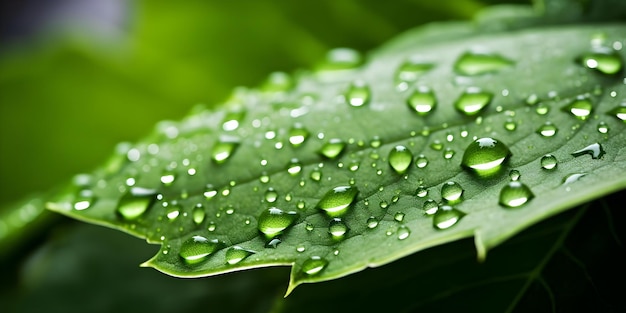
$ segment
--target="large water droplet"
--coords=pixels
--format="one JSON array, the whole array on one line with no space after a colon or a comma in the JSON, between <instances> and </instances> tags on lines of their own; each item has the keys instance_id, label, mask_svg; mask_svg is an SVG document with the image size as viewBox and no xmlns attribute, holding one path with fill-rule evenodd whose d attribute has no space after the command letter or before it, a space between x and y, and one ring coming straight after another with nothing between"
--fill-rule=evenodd
<instances>
[{"instance_id":1,"label":"large water droplet","mask_svg":"<svg viewBox=\"0 0 626 313\"><path fill-rule=\"evenodd\" d=\"M242 260L255 253L255 251L245 249L239 246L233 246L227 250L225 256L227 264L233 265L238 263L242 261Z\"/></svg>"},{"instance_id":2,"label":"large water droplet","mask_svg":"<svg viewBox=\"0 0 626 313\"><path fill-rule=\"evenodd\" d=\"M451 227L460 221L460 220L467 214L451 206L447 205L441 205L433 216L433 226L437 229L444 230L442 229L447 229Z\"/></svg>"},{"instance_id":3,"label":"large water droplet","mask_svg":"<svg viewBox=\"0 0 626 313\"><path fill-rule=\"evenodd\" d=\"M434 92L429 88L425 86L419 86L409 97L407 100L407 104L410 109L415 112L419 115L426 115L430 113L436 106L437 102Z\"/></svg>"},{"instance_id":4,"label":"large water droplet","mask_svg":"<svg viewBox=\"0 0 626 313\"><path fill-rule=\"evenodd\" d=\"M626 101L624 102L623 102L618 106L614 108L607 112L607 113L616 117L624 122L626 122Z\"/></svg>"},{"instance_id":5,"label":"large water droplet","mask_svg":"<svg viewBox=\"0 0 626 313\"><path fill-rule=\"evenodd\" d=\"M461 94L459 98L455 101L454 105L457 110L462 113L468 116L472 116L477 114L487 106L491 101L493 97L492 93L484 91L475 87L471 87L473 88L468 88L465 92Z\"/></svg>"},{"instance_id":6,"label":"large water droplet","mask_svg":"<svg viewBox=\"0 0 626 313\"><path fill-rule=\"evenodd\" d=\"M301 124L295 124L291 129L289 133L289 139L288 139L291 145L295 147L298 147L304 143L308 138L310 134L308 130L304 128Z\"/></svg>"},{"instance_id":7,"label":"large water droplet","mask_svg":"<svg viewBox=\"0 0 626 313\"><path fill-rule=\"evenodd\" d=\"M594 50L584 54L579 58L579 62L584 66L588 68L596 70L604 74L613 75L618 73L622 70L623 62L618 53L612 49L604 47L596 47Z\"/></svg>"},{"instance_id":8,"label":"large water droplet","mask_svg":"<svg viewBox=\"0 0 626 313\"><path fill-rule=\"evenodd\" d=\"M348 228L341 218L334 218L330 221L329 226L329 232L333 238L333 239L337 240L341 240L344 236L348 230Z\"/></svg>"},{"instance_id":9,"label":"large water droplet","mask_svg":"<svg viewBox=\"0 0 626 313\"><path fill-rule=\"evenodd\" d=\"M402 174L406 172L412 162L413 156L412 152L406 147L401 145L398 145L391 150L388 158L390 166L394 169L397 173Z\"/></svg>"},{"instance_id":10,"label":"large water droplet","mask_svg":"<svg viewBox=\"0 0 626 313\"><path fill-rule=\"evenodd\" d=\"M557 160L555 156L551 154L547 154L541 157L540 163L542 168L548 170L552 170L556 168L557 166Z\"/></svg>"},{"instance_id":11,"label":"large water droplet","mask_svg":"<svg viewBox=\"0 0 626 313\"><path fill-rule=\"evenodd\" d=\"M221 164L227 161L227 159L231 157L234 152L239 145L239 140L234 137L222 137L219 141L215 143L212 149L211 157L217 164Z\"/></svg>"},{"instance_id":12,"label":"large water droplet","mask_svg":"<svg viewBox=\"0 0 626 313\"><path fill-rule=\"evenodd\" d=\"M513 62L499 55L482 53L466 52L458 58L454 65L454 69L458 74L470 76L496 72L513 65Z\"/></svg>"},{"instance_id":13,"label":"large water droplet","mask_svg":"<svg viewBox=\"0 0 626 313\"><path fill-rule=\"evenodd\" d=\"M552 137L557 133L558 129L554 124L548 121L541 126L537 129L537 133L544 137Z\"/></svg>"},{"instance_id":14,"label":"large water droplet","mask_svg":"<svg viewBox=\"0 0 626 313\"><path fill-rule=\"evenodd\" d=\"M258 222L258 229L265 235L268 240L278 235L293 224L298 218L299 214L294 211L285 212L282 210L275 207L267 209L263 211L259 217Z\"/></svg>"},{"instance_id":15,"label":"large water droplet","mask_svg":"<svg viewBox=\"0 0 626 313\"><path fill-rule=\"evenodd\" d=\"M126 220L134 220L138 218L150 208L156 199L157 192L155 190L138 187L132 187L128 193L121 197L117 206L117 211L122 218Z\"/></svg>"},{"instance_id":16,"label":"large water droplet","mask_svg":"<svg viewBox=\"0 0 626 313\"><path fill-rule=\"evenodd\" d=\"M462 196L464 191L460 184L457 183L452 181L450 181L443 184L441 190L441 195L444 200L449 203L457 203L461 201L462 200Z\"/></svg>"},{"instance_id":17,"label":"large water droplet","mask_svg":"<svg viewBox=\"0 0 626 313\"><path fill-rule=\"evenodd\" d=\"M186 263L191 265L199 263L207 259L209 255L221 248L222 244L219 240L215 239L210 240L204 237L200 236L195 236L183 242L181 246L179 255Z\"/></svg>"},{"instance_id":18,"label":"large water droplet","mask_svg":"<svg viewBox=\"0 0 626 313\"><path fill-rule=\"evenodd\" d=\"M594 143L584 148L571 153L574 157L578 157L587 154L591 155L592 159L598 159L602 157L605 153L605 152L602 146L598 143Z\"/></svg>"},{"instance_id":19,"label":"large water droplet","mask_svg":"<svg viewBox=\"0 0 626 313\"><path fill-rule=\"evenodd\" d=\"M500 141L489 137L480 138L471 143L465 150L461 163L462 166L476 173L481 176L489 176L499 171L502 165L511 155L511 153L508 147Z\"/></svg>"},{"instance_id":20,"label":"large water droplet","mask_svg":"<svg viewBox=\"0 0 626 313\"><path fill-rule=\"evenodd\" d=\"M362 81L356 81L349 87L344 96L349 105L356 107L360 107L368 103L371 97L371 91L369 87Z\"/></svg>"},{"instance_id":21,"label":"large water droplet","mask_svg":"<svg viewBox=\"0 0 626 313\"><path fill-rule=\"evenodd\" d=\"M328 264L327 260L321 257L317 256L313 256L303 262L301 269L304 274L309 275L313 275L317 274L323 270Z\"/></svg>"},{"instance_id":22,"label":"large water droplet","mask_svg":"<svg viewBox=\"0 0 626 313\"><path fill-rule=\"evenodd\" d=\"M515 208L523 205L532 199L534 195L528 186L518 181L510 181L502 188L500 193L499 200L500 205L510 208Z\"/></svg>"},{"instance_id":23,"label":"large water droplet","mask_svg":"<svg viewBox=\"0 0 626 313\"><path fill-rule=\"evenodd\" d=\"M318 208L326 212L327 215L331 217L338 217L346 213L350 205L355 199L358 192L358 188L353 186L338 186L327 192L319 202L317 205Z\"/></svg>"},{"instance_id":24,"label":"large water droplet","mask_svg":"<svg viewBox=\"0 0 626 313\"><path fill-rule=\"evenodd\" d=\"M333 159L339 156L343 151L346 145L346 144L343 140L336 138L332 138L334 139L331 139L322 146L320 150L320 153L324 156L330 159Z\"/></svg>"},{"instance_id":25,"label":"large water droplet","mask_svg":"<svg viewBox=\"0 0 626 313\"><path fill-rule=\"evenodd\" d=\"M563 111L568 112L575 116L577 118L581 120L586 120L590 116L592 109L592 103L588 98L580 96L582 97L578 97L567 105L562 108Z\"/></svg>"}]
</instances>

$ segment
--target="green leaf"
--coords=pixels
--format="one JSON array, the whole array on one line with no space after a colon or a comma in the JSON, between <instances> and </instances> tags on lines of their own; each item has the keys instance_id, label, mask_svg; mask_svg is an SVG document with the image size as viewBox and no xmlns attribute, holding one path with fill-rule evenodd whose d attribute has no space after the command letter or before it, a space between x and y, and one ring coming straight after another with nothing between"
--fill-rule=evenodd
<instances>
[{"instance_id":1,"label":"green leaf","mask_svg":"<svg viewBox=\"0 0 626 313\"><path fill-rule=\"evenodd\" d=\"M76 182L75 191L47 204L50 209L86 221L117 228L162 246L158 254L144 264L176 277L200 277L258 267L292 265L289 293L299 284L334 279L371 267L382 265L421 250L473 236L479 259L484 259L488 250L533 224L584 202L626 187L624 149L626 138L621 95L626 91L623 81L623 25L569 26L485 34L469 31L467 25L457 24L438 31L427 28L407 33L369 56L362 67L353 67L359 59L347 50L337 51L342 64L321 64L315 72L301 72L297 76L275 75L259 90L240 89L217 111L199 108L182 122L162 122L153 135L134 146L120 145L118 152L101 170ZM541 158L550 153L559 164L551 169L542 168ZM438 210L423 207L432 203L438 204Z\"/></svg>"}]
</instances>

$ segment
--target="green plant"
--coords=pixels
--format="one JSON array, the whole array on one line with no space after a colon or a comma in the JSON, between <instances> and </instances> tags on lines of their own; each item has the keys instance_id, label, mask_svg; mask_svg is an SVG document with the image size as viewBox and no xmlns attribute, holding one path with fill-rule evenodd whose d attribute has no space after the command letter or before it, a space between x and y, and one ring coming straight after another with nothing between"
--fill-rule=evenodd
<instances>
[{"instance_id":1,"label":"green plant","mask_svg":"<svg viewBox=\"0 0 626 313\"><path fill-rule=\"evenodd\" d=\"M300 283L328 280L384 264L423 249L473 236L479 260L485 260L487 251L527 227L578 204L623 189L626 182L619 173L625 167L619 153L625 141L623 114L623 61L623 25L583 25L545 26L558 20L593 18L570 11L546 9L546 16L536 17L526 9L494 11L474 29L466 24L438 25L409 32L369 55L364 64L356 51L337 50L311 73L303 72L293 77L280 73L272 74L259 90L240 89L218 110L197 108L183 122L160 122L155 133L137 145L120 145L116 155L91 176L78 176L73 184L48 202L48 208L84 220L117 228L163 246L147 264L175 276L202 276L270 265L293 265L289 293ZM495 311L525 310L536 287L544 288L549 308L565 306L553 292L554 284L544 270L559 255L585 266L566 243L585 217L598 213L584 207L534 228L492 253L484 265L476 264L465 240L406 258L427 266L412 270L410 276L429 280L419 288L427 297L383 307L406 310L442 305L450 294L462 298L464 306L479 293L495 293L499 299L479 300L473 305ZM387 266L333 282L309 286L310 295L294 291L293 300L275 300L274 311L317 307L310 302L326 290L328 300L354 294L346 288L363 277L394 277ZM383 292L390 300L411 291L413 285L403 277L387 285L393 292L374 287L367 292ZM374 307L371 299L365 298L345 309ZM508 250L533 252L512 262ZM393 262L402 273L415 265ZM39 199L29 207L42 207ZM554 11L566 16L555 19ZM610 232L603 242L611 243ZM613 244L621 244L617 234Z\"/></svg>"}]
</instances>

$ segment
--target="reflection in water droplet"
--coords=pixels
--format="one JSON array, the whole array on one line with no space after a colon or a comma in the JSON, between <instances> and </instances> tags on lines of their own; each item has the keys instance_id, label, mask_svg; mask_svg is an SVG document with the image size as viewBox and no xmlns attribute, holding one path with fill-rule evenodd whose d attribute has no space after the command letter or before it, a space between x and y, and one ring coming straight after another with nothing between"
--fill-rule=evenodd
<instances>
[{"instance_id":1,"label":"reflection in water droplet","mask_svg":"<svg viewBox=\"0 0 626 313\"><path fill-rule=\"evenodd\" d=\"M349 88L345 94L345 97L348 104L354 107L360 107L368 103L370 99L371 95L371 91L369 87L362 81L355 81Z\"/></svg>"},{"instance_id":2,"label":"reflection in water droplet","mask_svg":"<svg viewBox=\"0 0 626 313\"><path fill-rule=\"evenodd\" d=\"M433 226L437 229L443 230L451 227L460 221L460 220L467 214L451 206L443 205L438 208L437 212L433 216Z\"/></svg>"},{"instance_id":3,"label":"reflection in water droplet","mask_svg":"<svg viewBox=\"0 0 626 313\"><path fill-rule=\"evenodd\" d=\"M598 143L594 143L584 148L571 153L573 157L578 157L587 154L591 155L592 159L598 159L602 157L605 153L605 152L602 146Z\"/></svg>"},{"instance_id":4,"label":"reflection in water droplet","mask_svg":"<svg viewBox=\"0 0 626 313\"><path fill-rule=\"evenodd\" d=\"M568 112L575 116L577 118L581 120L586 120L590 115L593 107L591 101L587 98L582 96L577 98L562 108L563 111Z\"/></svg>"},{"instance_id":5,"label":"reflection in water droplet","mask_svg":"<svg viewBox=\"0 0 626 313\"><path fill-rule=\"evenodd\" d=\"M121 197L117 206L117 212L124 220L134 220L138 218L146 212L148 208L150 208L156 199L157 192L155 190L138 187L132 187L128 193Z\"/></svg>"},{"instance_id":6,"label":"reflection in water droplet","mask_svg":"<svg viewBox=\"0 0 626 313\"><path fill-rule=\"evenodd\" d=\"M346 213L350 205L354 200L359 191L357 187L353 186L338 186L327 192L322 198L317 205L318 208L326 212L327 215L331 217L338 217Z\"/></svg>"},{"instance_id":7,"label":"reflection in water droplet","mask_svg":"<svg viewBox=\"0 0 626 313\"><path fill-rule=\"evenodd\" d=\"M230 158L236 149L239 145L239 140L235 138L231 137L222 137L219 141L215 143L212 149L211 156L215 163L220 164L226 162L228 158Z\"/></svg>"},{"instance_id":8,"label":"reflection in water droplet","mask_svg":"<svg viewBox=\"0 0 626 313\"><path fill-rule=\"evenodd\" d=\"M333 138L323 145L320 151L321 154L326 157L330 159L333 159L340 155L343 151L346 145L345 142L340 139L336 138Z\"/></svg>"},{"instance_id":9,"label":"reflection in water droplet","mask_svg":"<svg viewBox=\"0 0 626 313\"><path fill-rule=\"evenodd\" d=\"M398 173L401 174L405 173L412 161L413 157L412 153L409 149L402 145L398 145L391 150L388 158L390 166Z\"/></svg>"},{"instance_id":10,"label":"reflection in water droplet","mask_svg":"<svg viewBox=\"0 0 626 313\"><path fill-rule=\"evenodd\" d=\"M273 207L263 211L259 217L258 222L258 230L262 232L266 236L267 240L273 238L292 225L298 219L299 215L297 212L293 211L285 212L283 210Z\"/></svg>"},{"instance_id":11,"label":"reflection in water droplet","mask_svg":"<svg viewBox=\"0 0 626 313\"><path fill-rule=\"evenodd\" d=\"M329 232L333 238L333 239L337 240L341 240L344 236L348 230L348 228L341 218L334 218L330 221L329 226Z\"/></svg>"},{"instance_id":12,"label":"reflection in water droplet","mask_svg":"<svg viewBox=\"0 0 626 313\"><path fill-rule=\"evenodd\" d=\"M546 170L552 170L556 168L557 166L557 160L555 156L551 154L547 154L543 156L540 161L541 167Z\"/></svg>"},{"instance_id":13,"label":"reflection in water droplet","mask_svg":"<svg viewBox=\"0 0 626 313\"><path fill-rule=\"evenodd\" d=\"M487 106L491 102L493 95L492 93L484 91L475 87L471 87L473 88L468 88L465 92L461 94L459 98L455 101L454 105L457 110L462 113L468 116L472 116L477 114Z\"/></svg>"},{"instance_id":14,"label":"reflection in water droplet","mask_svg":"<svg viewBox=\"0 0 626 313\"><path fill-rule=\"evenodd\" d=\"M212 239L210 240L204 237L200 236L194 236L182 243L180 250L179 255L186 263L191 265L199 263L207 259L209 255L221 248L222 243L216 239Z\"/></svg>"},{"instance_id":15,"label":"reflection in water droplet","mask_svg":"<svg viewBox=\"0 0 626 313\"><path fill-rule=\"evenodd\" d=\"M451 181L449 181L442 185L441 191L441 195L443 199L449 203L456 203L461 201L462 199L462 195L464 191L462 187L458 183Z\"/></svg>"},{"instance_id":16,"label":"reflection in water droplet","mask_svg":"<svg viewBox=\"0 0 626 313\"><path fill-rule=\"evenodd\" d=\"M225 256L227 264L233 265L238 263L242 261L242 260L255 253L255 251L245 249L239 246L233 246L227 250Z\"/></svg>"},{"instance_id":17,"label":"reflection in water droplet","mask_svg":"<svg viewBox=\"0 0 626 313\"><path fill-rule=\"evenodd\" d=\"M492 138L486 137L484 138L480 138L471 143L465 150L461 163L463 167L472 171L480 176L489 176L498 172L503 164L511 155L509 148L503 142Z\"/></svg>"},{"instance_id":18,"label":"reflection in water droplet","mask_svg":"<svg viewBox=\"0 0 626 313\"><path fill-rule=\"evenodd\" d=\"M430 88L423 86L419 86L409 97L407 100L407 104L410 109L419 115L426 115L432 111L436 107L437 101L434 92Z\"/></svg>"},{"instance_id":19,"label":"reflection in water droplet","mask_svg":"<svg viewBox=\"0 0 626 313\"><path fill-rule=\"evenodd\" d=\"M593 51L586 53L579 57L578 61L584 66L590 69L596 70L604 74L611 75L617 74L622 70L623 66L623 62L621 58L618 53L614 50L609 48L603 47L595 47Z\"/></svg>"},{"instance_id":20,"label":"reflection in water droplet","mask_svg":"<svg viewBox=\"0 0 626 313\"><path fill-rule=\"evenodd\" d=\"M317 274L323 270L328 264L327 260L321 257L317 256L311 256L310 258L303 262L302 267L301 269L304 274L309 275L313 275Z\"/></svg>"},{"instance_id":21,"label":"reflection in water droplet","mask_svg":"<svg viewBox=\"0 0 626 313\"><path fill-rule=\"evenodd\" d=\"M482 53L466 52L457 59L454 65L454 71L461 75L472 76L496 72L513 65L513 62L499 55Z\"/></svg>"},{"instance_id":22,"label":"reflection in water droplet","mask_svg":"<svg viewBox=\"0 0 626 313\"><path fill-rule=\"evenodd\" d=\"M558 129L555 125L548 121L549 122L544 123L541 127L537 129L537 133L541 135L543 137L552 137L557 133Z\"/></svg>"},{"instance_id":23,"label":"reflection in water droplet","mask_svg":"<svg viewBox=\"0 0 626 313\"><path fill-rule=\"evenodd\" d=\"M499 204L505 207L512 208L520 207L532 199L534 195L528 186L518 181L511 181L501 189L499 199Z\"/></svg>"}]
</instances>

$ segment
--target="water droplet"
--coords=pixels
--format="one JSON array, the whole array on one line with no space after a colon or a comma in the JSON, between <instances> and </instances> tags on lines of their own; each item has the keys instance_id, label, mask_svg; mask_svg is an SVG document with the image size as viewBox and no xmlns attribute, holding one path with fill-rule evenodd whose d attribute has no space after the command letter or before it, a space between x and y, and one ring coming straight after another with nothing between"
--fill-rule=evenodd
<instances>
[{"instance_id":1,"label":"water droplet","mask_svg":"<svg viewBox=\"0 0 626 313\"><path fill-rule=\"evenodd\" d=\"M507 119L504 123L504 128L509 131L514 131L517 127L517 123L512 119Z\"/></svg>"},{"instance_id":2,"label":"water droplet","mask_svg":"<svg viewBox=\"0 0 626 313\"><path fill-rule=\"evenodd\" d=\"M450 181L443 184L441 190L441 195L443 199L449 203L456 203L461 201L464 190L463 189L459 184L455 182Z\"/></svg>"},{"instance_id":3,"label":"water droplet","mask_svg":"<svg viewBox=\"0 0 626 313\"><path fill-rule=\"evenodd\" d=\"M351 186L338 186L327 192L322 198L317 205L318 208L326 212L327 215L331 217L337 217L345 214L347 211L350 205L354 200L359 191L357 187Z\"/></svg>"},{"instance_id":4,"label":"water droplet","mask_svg":"<svg viewBox=\"0 0 626 313\"><path fill-rule=\"evenodd\" d=\"M366 224L369 229L373 229L377 227L379 222L378 221L375 216L371 216L367 219Z\"/></svg>"},{"instance_id":5,"label":"water droplet","mask_svg":"<svg viewBox=\"0 0 626 313\"><path fill-rule=\"evenodd\" d=\"M422 198L428 195L428 189L424 186L420 185L416 190L416 196L420 198Z\"/></svg>"},{"instance_id":6,"label":"water droplet","mask_svg":"<svg viewBox=\"0 0 626 313\"><path fill-rule=\"evenodd\" d=\"M331 139L323 145L320 151L321 154L326 157L330 159L333 159L339 156L343 151L346 145L345 142L340 139L336 138L332 138L334 139Z\"/></svg>"},{"instance_id":7,"label":"water droplet","mask_svg":"<svg viewBox=\"0 0 626 313\"><path fill-rule=\"evenodd\" d=\"M461 75L472 76L496 72L511 66L515 63L499 55L495 54L480 53L470 52L466 52L457 59L454 65L454 71Z\"/></svg>"},{"instance_id":8,"label":"water droplet","mask_svg":"<svg viewBox=\"0 0 626 313\"><path fill-rule=\"evenodd\" d=\"M572 173L574 174L570 174L564 177L562 184L565 185L567 185L577 181L581 178L587 175L584 173Z\"/></svg>"},{"instance_id":9,"label":"water droplet","mask_svg":"<svg viewBox=\"0 0 626 313\"><path fill-rule=\"evenodd\" d=\"M322 174L320 170L318 169L313 169L310 174L310 178L315 181L320 181L322 177Z\"/></svg>"},{"instance_id":10,"label":"water droplet","mask_svg":"<svg viewBox=\"0 0 626 313\"><path fill-rule=\"evenodd\" d=\"M562 108L563 111L568 112L575 116L577 118L581 120L586 120L591 113L592 109L592 103L588 98L584 97L578 97L567 105Z\"/></svg>"},{"instance_id":11,"label":"water droplet","mask_svg":"<svg viewBox=\"0 0 626 313\"><path fill-rule=\"evenodd\" d=\"M451 206L443 205L438 208L437 212L433 216L433 226L437 229L444 230L442 229L447 229L451 227L460 221L460 220L467 214Z\"/></svg>"},{"instance_id":12,"label":"water droplet","mask_svg":"<svg viewBox=\"0 0 626 313\"><path fill-rule=\"evenodd\" d=\"M541 127L537 129L537 133L544 137L552 137L557 133L558 129L554 124L548 121L549 122L544 123Z\"/></svg>"},{"instance_id":13,"label":"water droplet","mask_svg":"<svg viewBox=\"0 0 626 313\"><path fill-rule=\"evenodd\" d=\"M415 112L419 115L426 115L432 111L436 107L437 101L434 92L429 88L424 86L420 86L411 94L407 100L407 104L410 109Z\"/></svg>"},{"instance_id":14,"label":"water droplet","mask_svg":"<svg viewBox=\"0 0 626 313\"><path fill-rule=\"evenodd\" d=\"M500 141L489 137L480 138L471 143L465 150L461 163L462 166L476 173L481 176L489 176L499 171L502 165L511 155L511 153L507 146Z\"/></svg>"},{"instance_id":15,"label":"water droplet","mask_svg":"<svg viewBox=\"0 0 626 313\"><path fill-rule=\"evenodd\" d=\"M166 217L171 221L175 220L180 214L180 206L176 205L172 205L170 206L169 206L166 213Z\"/></svg>"},{"instance_id":16,"label":"water droplet","mask_svg":"<svg viewBox=\"0 0 626 313\"><path fill-rule=\"evenodd\" d=\"M215 163L220 164L226 162L229 157L231 157L234 152L239 145L239 140L233 137L222 137L219 141L214 144L211 155Z\"/></svg>"},{"instance_id":17,"label":"water droplet","mask_svg":"<svg viewBox=\"0 0 626 313\"><path fill-rule=\"evenodd\" d=\"M605 152L602 146L598 143L594 143L584 148L571 153L573 157L578 157L587 154L591 155L592 159L598 159L602 157L605 153Z\"/></svg>"},{"instance_id":18,"label":"water droplet","mask_svg":"<svg viewBox=\"0 0 626 313\"><path fill-rule=\"evenodd\" d=\"M545 115L550 111L550 107L546 104L545 103L541 103L536 107L535 112L539 115Z\"/></svg>"},{"instance_id":19,"label":"water droplet","mask_svg":"<svg viewBox=\"0 0 626 313\"><path fill-rule=\"evenodd\" d=\"M394 215L394 220L396 220L398 222L402 222L404 220L405 214L402 212L396 212Z\"/></svg>"},{"instance_id":20,"label":"water droplet","mask_svg":"<svg viewBox=\"0 0 626 313\"><path fill-rule=\"evenodd\" d=\"M275 249L282 241L281 242L280 238L274 238L267 242L266 244L266 248L271 248Z\"/></svg>"},{"instance_id":21,"label":"water droplet","mask_svg":"<svg viewBox=\"0 0 626 313\"><path fill-rule=\"evenodd\" d=\"M73 207L75 210L80 211L84 210L92 206L95 201L95 199L92 191L88 189L82 189L74 200Z\"/></svg>"},{"instance_id":22,"label":"water droplet","mask_svg":"<svg viewBox=\"0 0 626 313\"><path fill-rule=\"evenodd\" d=\"M401 174L405 173L412 161L413 157L412 153L409 149L402 145L398 145L391 150L388 158L390 166L398 173Z\"/></svg>"},{"instance_id":23,"label":"water droplet","mask_svg":"<svg viewBox=\"0 0 626 313\"><path fill-rule=\"evenodd\" d=\"M245 249L239 246L233 246L227 250L225 256L227 264L233 265L238 263L242 261L242 260L255 253L255 251Z\"/></svg>"},{"instance_id":24,"label":"water droplet","mask_svg":"<svg viewBox=\"0 0 626 313\"><path fill-rule=\"evenodd\" d=\"M204 206L200 205L202 204L197 204L192 211L192 218L195 224L199 225L200 224L204 221L206 214Z\"/></svg>"},{"instance_id":25,"label":"water droplet","mask_svg":"<svg viewBox=\"0 0 626 313\"><path fill-rule=\"evenodd\" d=\"M213 199L217 194L217 190L210 184L208 184L205 189L204 193L203 193L206 199L209 200Z\"/></svg>"},{"instance_id":26,"label":"water droplet","mask_svg":"<svg viewBox=\"0 0 626 313\"><path fill-rule=\"evenodd\" d=\"M269 75L267 79L261 87L261 91L272 93L285 92L290 90L293 84L293 82L289 74L282 72L274 72Z\"/></svg>"},{"instance_id":27,"label":"water droplet","mask_svg":"<svg viewBox=\"0 0 626 313\"><path fill-rule=\"evenodd\" d=\"M405 83L415 82L419 78L432 69L434 65L430 63L421 62L409 60L401 64L396 71L396 79L397 83Z\"/></svg>"},{"instance_id":28,"label":"water droplet","mask_svg":"<svg viewBox=\"0 0 626 313\"><path fill-rule=\"evenodd\" d=\"M296 248L296 251L300 253L304 252L305 250L306 252L306 248L303 244L299 244Z\"/></svg>"},{"instance_id":29,"label":"water droplet","mask_svg":"<svg viewBox=\"0 0 626 313\"><path fill-rule=\"evenodd\" d=\"M626 122L626 102L622 102L620 105L614 108L607 112L607 113L616 117L624 122Z\"/></svg>"},{"instance_id":30,"label":"water droplet","mask_svg":"<svg viewBox=\"0 0 626 313\"><path fill-rule=\"evenodd\" d=\"M389 206L388 202L385 201L381 201L379 204L379 206L383 209L389 208L387 207Z\"/></svg>"},{"instance_id":31,"label":"water droplet","mask_svg":"<svg viewBox=\"0 0 626 313\"><path fill-rule=\"evenodd\" d=\"M396 237L400 240L403 240L409 237L411 232L409 228L403 225L398 228L397 233L398 237Z\"/></svg>"},{"instance_id":32,"label":"water droplet","mask_svg":"<svg viewBox=\"0 0 626 313\"><path fill-rule=\"evenodd\" d=\"M360 107L366 104L370 101L371 95L371 91L369 87L362 81L356 81L352 83L344 95L348 104L354 107Z\"/></svg>"},{"instance_id":33,"label":"water droplet","mask_svg":"<svg viewBox=\"0 0 626 313\"><path fill-rule=\"evenodd\" d=\"M512 181L516 181L520 179L521 175L519 171L517 170L512 170L509 172L509 176Z\"/></svg>"},{"instance_id":34,"label":"water droplet","mask_svg":"<svg viewBox=\"0 0 626 313\"><path fill-rule=\"evenodd\" d=\"M604 47L597 47L592 51L586 53L579 57L578 61L584 66L590 69L596 70L604 74L611 75L617 74L621 71L623 66L623 62L618 53L612 49Z\"/></svg>"},{"instance_id":35,"label":"water droplet","mask_svg":"<svg viewBox=\"0 0 626 313\"><path fill-rule=\"evenodd\" d=\"M334 218L330 221L329 226L329 232L335 240L339 240L343 239L344 236L348 230L348 228L341 218Z\"/></svg>"},{"instance_id":36,"label":"water droplet","mask_svg":"<svg viewBox=\"0 0 626 313\"><path fill-rule=\"evenodd\" d=\"M606 134L609 132L609 127L607 123L602 121L600 121L597 126L597 129L599 133Z\"/></svg>"},{"instance_id":37,"label":"water droplet","mask_svg":"<svg viewBox=\"0 0 626 313\"><path fill-rule=\"evenodd\" d=\"M328 51L325 62L317 66L317 71L322 73L325 72L335 72L349 70L355 68L359 66L362 60L360 53L358 51L348 48L336 48Z\"/></svg>"},{"instance_id":38,"label":"water droplet","mask_svg":"<svg viewBox=\"0 0 626 313\"><path fill-rule=\"evenodd\" d=\"M543 156L542 157L540 161L541 167L546 170L552 170L556 168L557 166L557 160L555 156L551 154L547 154Z\"/></svg>"},{"instance_id":39,"label":"water droplet","mask_svg":"<svg viewBox=\"0 0 626 313\"><path fill-rule=\"evenodd\" d=\"M176 177L174 172L170 170L166 170L162 175L160 178L160 180L165 186L169 186L174 182Z\"/></svg>"},{"instance_id":40,"label":"water droplet","mask_svg":"<svg viewBox=\"0 0 626 313\"><path fill-rule=\"evenodd\" d=\"M121 197L117 206L117 211L124 220L134 220L138 218L148 210L152 205L156 199L157 192L155 190L138 187L132 187L128 193Z\"/></svg>"},{"instance_id":41,"label":"water droplet","mask_svg":"<svg viewBox=\"0 0 626 313\"><path fill-rule=\"evenodd\" d=\"M439 151L443 149L443 144L440 140L436 139L430 144L430 148L434 150Z\"/></svg>"},{"instance_id":42,"label":"water droplet","mask_svg":"<svg viewBox=\"0 0 626 313\"><path fill-rule=\"evenodd\" d=\"M302 164L300 163L298 159L294 158L292 159L291 159L289 164L288 165L288 170L287 168L288 173L292 175L296 175L301 172L302 168Z\"/></svg>"},{"instance_id":43,"label":"water droplet","mask_svg":"<svg viewBox=\"0 0 626 313\"><path fill-rule=\"evenodd\" d=\"M298 147L305 142L308 138L310 134L308 130L305 129L302 125L298 124L295 125L295 126L291 128L289 135L289 141L294 147Z\"/></svg>"},{"instance_id":44,"label":"water droplet","mask_svg":"<svg viewBox=\"0 0 626 313\"><path fill-rule=\"evenodd\" d=\"M471 87L473 88L468 88L465 92L461 94L459 98L455 101L454 105L457 110L462 113L468 116L472 116L477 114L487 106L491 101L493 97L492 93L484 91L476 87Z\"/></svg>"},{"instance_id":45,"label":"water droplet","mask_svg":"<svg viewBox=\"0 0 626 313\"><path fill-rule=\"evenodd\" d=\"M499 199L499 204L505 207L510 208L514 208L519 207L523 205L532 199L534 195L528 186L518 181L510 181L501 189Z\"/></svg>"},{"instance_id":46,"label":"water droplet","mask_svg":"<svg viewBox=\"0 0 626 313\"><path fill-rule=\"evenodd\" d=\"M436 213L439 207L439 206L436 201L435 201L431 199L427 199L423 204L422 210L423 209L427 215L432 215Z\"/></svg>"},{"instance_id":47,"label":"water droplet","mask_svg":"<svg viewBox=\"0 0 626 313\"><path fill-rule=\"evenodd\" d=\"M444 151L443 155L444 159L449 160L455 155L455 151L450 148L446 148Z\"/></svg>"},{"instance_id":48,"label":"water droplet","mask_svg":"<svg viewBox=\"0 0 626 313\"><path fill-rule=\"evenodd\" d=\"M265 196L265 201L269 203L272 203L276 201L278 197L278 193L273 189L275 188L270 188L266 191Z\"/></svg>"},{"instance_id":49,"label":"water droplet","mask_svg":"<svg viewBox=\"0 0 626 313\"><path fill-rule=\"evenodd\" d=\"M427 166L428 164L428 160L425 155L421 154L416 158L415 163L418 168L423 168Z\"/></svg>"},{"instance_id":50,"label":"water droplet","mask_svg":"<svg viewBox=\"0 0 626 313\"><path fill-rule=\"evenodd\" d=\"M317 274L323 270L328 264L327 260L318 256L313 256L303 262L301 271L307 275L313 275Z\"/></svg>"},{"instance_id":51,"label":"water droplet","mask_svg":"<svg viewBox=\"0 0 626 313\"><path fill-rule=\"evenodd\" d=\"M183 242L181 246L179 255L186 263L191 265L199 263L207 259L209 255L216 251L220 249L223 244L219 240L215 239L210 240L204 237L200 236L194 236L184 242Z\"/></svg>"},{"instance_id":52,"label":"water droplet","mask_svg":"<svg viewBox=\"0 0 626 313\"><path fill-rule=\"evenodd\" d=\"M236 111L234 112L230 112L226 114L222 122L222 129L225 131L232 131L236 130L239 126L245 115L245 111Z\"/></svg>"},{"instance_id":53,"label":"water droplet","mask_svg":"<svg viewBox=\"0 0 626 313\"><path fill-rule=\"evenodd\" d=\"M294 222L299 218L299 214L294 211L285 212L282 210L275 207L271 207L263 211L259 217L258 222L258 229L265 235L267 239L273 238L284 231L284 230L293 225Z\"/></svg>"}]
</instances>

